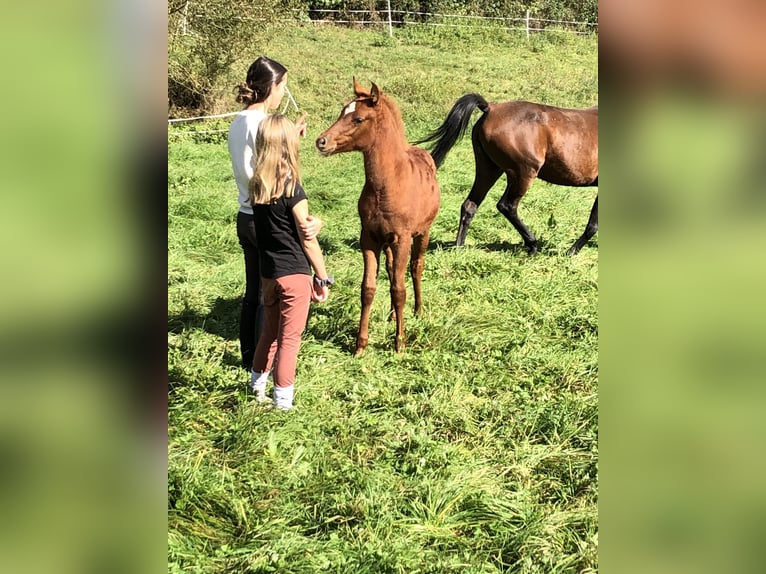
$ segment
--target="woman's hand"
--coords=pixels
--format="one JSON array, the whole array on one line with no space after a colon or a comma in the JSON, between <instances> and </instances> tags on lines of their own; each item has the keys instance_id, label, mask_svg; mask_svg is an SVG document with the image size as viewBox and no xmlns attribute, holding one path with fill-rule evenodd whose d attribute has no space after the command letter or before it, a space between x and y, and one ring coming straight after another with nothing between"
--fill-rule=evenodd
<instances>
[{"instance_id":1,"label":"woman's hand","mask_svg":"<svg viewBox=\"0 0 766 574\"><path fill-rule=\"evenodd\" d=\"M300 231L305 240L310 240L316 237L319 233L323 224L322 220L318 217L308 215L305 221L300 224Z\"/></svg>"},{"instance_id":2,"label":"woman's hand","mask_svg":"<svg viewBox=\"0 0 766 574\"><path fill-rule=\"evenodd\" d=\"M298 131L299 136L305 137L307 132L307 125L305 119L307 114L304 112L295 124Z\"/></svg>"}]
</instances>

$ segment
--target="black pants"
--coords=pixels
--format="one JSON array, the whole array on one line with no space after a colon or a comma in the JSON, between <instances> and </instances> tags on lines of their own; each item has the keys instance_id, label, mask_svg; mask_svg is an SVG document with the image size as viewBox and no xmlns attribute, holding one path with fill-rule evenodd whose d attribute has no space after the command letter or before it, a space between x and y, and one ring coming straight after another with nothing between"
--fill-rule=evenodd
<instances>
[{"instance_id":1,"label":"black pants","mask_svg":"<svg viewBox=\"0 0 766 574\"><path fill-rule=\"evenodd\" d=\"M237 218L237 235L244 254L246 279L246 286L241 313L239 338L243 367L249 370L252 366L253 359L259 336L262 329L263 319L262 298L259 267L259 259L256 240L255 225L253 215L239 212Z\"/></svg>"}]
</instances>

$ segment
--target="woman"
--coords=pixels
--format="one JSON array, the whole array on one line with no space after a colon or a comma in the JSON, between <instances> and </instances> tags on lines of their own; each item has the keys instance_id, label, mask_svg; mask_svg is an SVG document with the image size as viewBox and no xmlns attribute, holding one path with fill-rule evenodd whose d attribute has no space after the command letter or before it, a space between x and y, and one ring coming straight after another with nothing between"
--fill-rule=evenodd
<instances>
[{"instance_id":1,"label":"woman","mask_svg":"<svg viewBox=\"0 0 766 574\"><path fill-rule=\"evenodd\" d=\"M259 125L256 141L257 159L249 189L253 208L258 249L260 256L264 309L264 326L258 342L252 367L252 386L258 401L265 401L265 385L273 366L274 390L274 405L281 410L290 410L293 405L294 385L297 357L303 331L306 325L311 301L322 302L327 301L329 285L334 282L327 274L321 249L315 237L308 239L298 231L309 217L307 196L301 184L299 161L299 137L294 125L285 115L275 114L264 118ZM311 275L312 267L314 271L313 281Z\"/></svg>"},{"instance_id":2,"label":"woman","mask_svg":"<svg viewBox=\"0 0 766 574\"><path fill-rule=\"evenodd\" d=\"M254 221L248 188L256 158L255 139L258 126L270 111L278 108L283 97L287 82L287 71L284 66L262 55L252 63L248 71L245 82L237 86L238 93L236 101L246 107L233 120L229 130L228 145L233 171L239 194L239 212L237 218L237 235L244 254L246 279L246 286L241 313L239 338L243 365L247 370L251 367L261 321L259 310L261 301L259 265ZM308 217L302 226L301 231L306 239L312 239L319 233L322 223L319 218ZM298 122L296 127L301 137L306 135L305 113Z\"/></svg>"}]
</instances>

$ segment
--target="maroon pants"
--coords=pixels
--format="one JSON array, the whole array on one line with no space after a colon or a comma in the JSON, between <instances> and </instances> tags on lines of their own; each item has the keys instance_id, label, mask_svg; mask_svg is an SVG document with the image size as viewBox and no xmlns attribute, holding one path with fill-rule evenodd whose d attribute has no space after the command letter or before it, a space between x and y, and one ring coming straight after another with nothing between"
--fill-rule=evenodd
<instances>
[{"instance_id":1,"label":"maroon pants","mask_svg":"<svg viewBox=\"0 0 766 574\"><path fill-rule=\"evenodd\" d=\"M264 325L256 349L252 367L255 372L273 371L274 385L280 387L287 387L294 384L297 359L302 334L306 326L311 299L312 279L310 275L295 274L273 279L263 278L261 287L264 309Z\"/></svg>"}]
</instances>

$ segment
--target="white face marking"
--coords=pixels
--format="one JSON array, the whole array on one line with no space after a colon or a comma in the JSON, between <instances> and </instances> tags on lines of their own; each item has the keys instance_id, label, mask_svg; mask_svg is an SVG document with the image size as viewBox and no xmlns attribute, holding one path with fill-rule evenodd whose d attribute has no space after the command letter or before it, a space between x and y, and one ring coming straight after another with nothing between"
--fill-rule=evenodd
<instances>
[{"instance_id":1,"label":"white face marking","mask_svg":"<svg viewBox=\"0 0 766 574\"><path fill-rule=\"evenodd\" d=\"M354 111L356 106L356 103L357 102L353 101L347 105L343 113L344 116L349 114L353 112Z\"/></svg>"}]
</instances>

